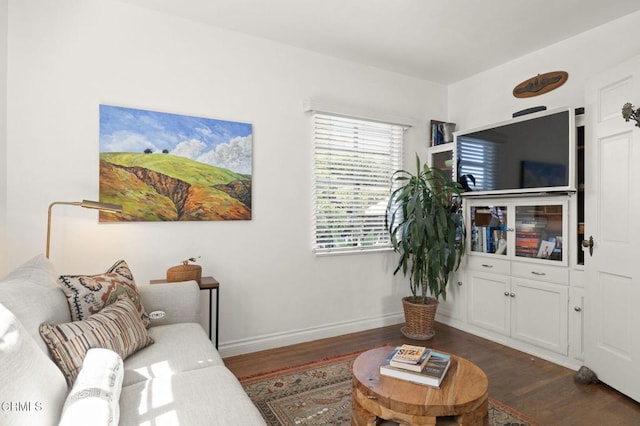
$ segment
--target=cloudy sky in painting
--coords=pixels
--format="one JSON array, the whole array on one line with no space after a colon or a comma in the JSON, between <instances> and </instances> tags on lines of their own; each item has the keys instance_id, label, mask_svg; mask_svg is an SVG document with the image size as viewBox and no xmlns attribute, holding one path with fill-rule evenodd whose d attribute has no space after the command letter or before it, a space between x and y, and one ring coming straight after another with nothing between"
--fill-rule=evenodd
<instances>
[{"instance_id":1,"label":"cloudy sky in painting","mask_svg":"<svg viewBox=\"0 0 640 426\"><path fill-rule=\"evenodd\" d=\"M160 153L165 149L171 154L186 157L196 161L228 169L242 174L252 174L252 125L243 123L120 107L100 105L100 152L143 152L148 149L155 153Z\"/></svg>"}]
</instances>

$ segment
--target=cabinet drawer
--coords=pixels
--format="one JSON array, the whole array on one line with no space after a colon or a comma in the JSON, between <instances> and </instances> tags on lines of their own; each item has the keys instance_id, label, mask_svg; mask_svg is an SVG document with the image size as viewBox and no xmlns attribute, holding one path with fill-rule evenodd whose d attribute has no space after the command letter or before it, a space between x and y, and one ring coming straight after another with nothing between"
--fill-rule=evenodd
<instances>
[{"instance_id":1,"label":"cabinet drawer","mask_svg":"<svg viewBox=\"0 0 640 426\"><path fill-rule=\"evenodd\" d=\"M529 263L517 262L513 262L511 266L512 270L512 276L525 278L538 281L551 282L559 284L568 285L569 277L568 268L545 265L540 265Z\"/></svg>"},{"instance_id":2,"label":"cabinet drawer","mask_svg":"<svg viewBox=\"0 0 640 426\"><path fill-rule=\"evenodd\" d=\"M483 256L468 256L468 260L467 267L475 270L499 274L510 275L510 261L506 260L499 259L495 259Z\"/></svg>"}]
</instances>

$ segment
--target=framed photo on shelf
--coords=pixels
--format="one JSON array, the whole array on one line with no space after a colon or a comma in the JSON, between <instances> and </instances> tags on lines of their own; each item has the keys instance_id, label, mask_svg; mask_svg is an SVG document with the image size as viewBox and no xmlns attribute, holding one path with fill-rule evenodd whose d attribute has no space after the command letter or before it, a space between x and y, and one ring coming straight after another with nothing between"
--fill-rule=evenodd
<instances>
[{"instance_id":1,"label":"framed photo on shelf","mask_svg":"<svg viewBox=\"0 0 640 426\"><path fill-rule=\"evenodd\" d=\"M541 241L537 256L539 258L547 259L550 257L554 250L556 245L555 242L549 241Z\"/></svg>"}]
</instances>

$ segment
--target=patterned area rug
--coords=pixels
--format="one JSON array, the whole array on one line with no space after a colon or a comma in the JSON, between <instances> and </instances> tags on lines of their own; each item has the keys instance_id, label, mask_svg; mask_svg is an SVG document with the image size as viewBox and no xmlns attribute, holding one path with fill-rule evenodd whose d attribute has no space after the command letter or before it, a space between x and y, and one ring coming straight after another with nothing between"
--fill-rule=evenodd
<instances>
[{"instance_id":1,"label":"patterned area rug","mask_svg":"<svg viewBox=\"0 0 640 426\"><path fill-rule=\"evenodd\" d=\"M240 380L249 396L260 411L268 424L273 426L306 425L351 425L351 395L352 389L351 366L358 354L351 354L306 365L248 378L241 378ZM489 425L534 426L536 422L513 409L489 397Z\"/></svg>"}]
</instances>

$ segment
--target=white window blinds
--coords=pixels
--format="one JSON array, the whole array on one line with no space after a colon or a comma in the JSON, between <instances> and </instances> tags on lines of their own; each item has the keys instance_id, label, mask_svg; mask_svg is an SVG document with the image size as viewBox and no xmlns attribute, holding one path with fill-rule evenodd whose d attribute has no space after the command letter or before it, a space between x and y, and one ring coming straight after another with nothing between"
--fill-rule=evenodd
<instances>
[{"instance_id":1,"label":"white window blinds","mask_svg":"<svg viewBox=\"0 0 640 426\"><path fill-rule=\"evenodd\" d=\"M387 249L391 247L384 223L386 206L390 193L391 176L401 165L404 128L400 125L388 124L325 114L314 113L314 249L317 254Z\"/></svg>"}]
</instances>

